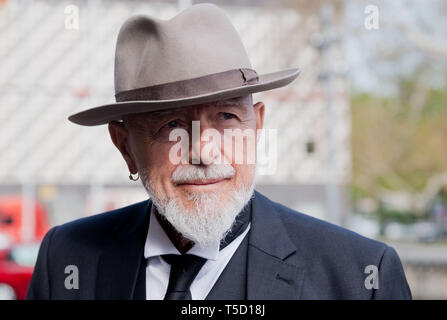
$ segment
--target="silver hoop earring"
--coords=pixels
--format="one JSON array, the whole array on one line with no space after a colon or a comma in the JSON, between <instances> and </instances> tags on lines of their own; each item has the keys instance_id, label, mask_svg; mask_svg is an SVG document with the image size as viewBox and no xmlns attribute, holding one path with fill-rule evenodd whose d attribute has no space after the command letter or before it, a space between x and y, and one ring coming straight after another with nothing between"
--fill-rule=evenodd
<instances>
[{"instance_id":1,"label":"silver hoop earring","mask_svg":"<svg viewBox=\"0 0 447 320\"><path fill-rule=\"evenodd\" d=\"M137 172L137 176L138 177L134 178L131 173L129 175L129 179L133 181L137 181L139 179L139 175Z\"/></svg>"}]
</instances>

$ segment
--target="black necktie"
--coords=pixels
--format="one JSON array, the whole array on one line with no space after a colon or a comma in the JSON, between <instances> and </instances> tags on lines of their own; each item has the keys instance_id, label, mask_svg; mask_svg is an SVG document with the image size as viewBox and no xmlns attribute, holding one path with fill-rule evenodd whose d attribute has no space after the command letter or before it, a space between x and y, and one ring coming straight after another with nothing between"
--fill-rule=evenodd
<instances>
[{"instance_id":1,"label":"black necktie","mask_svg":"<svg viewBox=\"0 0 447 320\"><path fill-rule=\"evenodd\" d=\"M192 300L190 289L191 284L206 261L205 258L187 254L182 255L163 255L162 258L171 265L171 269L167 291L164 300Z\"/></svg>"},{"instance_id":2,"label":"black necktie","mask_svg":"<svg viewBox=\"0 0 447 320\"><path fill-rule=\"evenodd\" d=\"M164 300L191 300L192 298L190 290L190 287L195 278L206 261L204 258L187 254L181 255L163 255L162 258L171 265L168 287ZM220 250L221 250L234 240L238 236L243 233L248 225L251 218L251 203L249 203L238 215L231 230L221 242L220 245Z\"/></svg>"}]
</instances>

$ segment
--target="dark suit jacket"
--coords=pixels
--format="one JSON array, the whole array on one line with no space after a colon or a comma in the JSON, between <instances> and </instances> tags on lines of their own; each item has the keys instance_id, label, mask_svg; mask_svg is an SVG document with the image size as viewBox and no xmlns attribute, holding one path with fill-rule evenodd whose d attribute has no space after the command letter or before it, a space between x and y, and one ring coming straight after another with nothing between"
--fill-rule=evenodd
<instances>
[{"instance_id":1,"label":"dark suit jacket","mask_svg":"<svg viewBox=\"0 0 447 320\"><path fill-rule=\"evenodd\" d=\"M411 299L411 295L400 260L395 250L383 243L366 238L348 230L292 210L268 199L256 191L252 203L252 219L250 232L215 285L207 299L239 298L258 299ZM42 242L37 262L27 295L27 299L145 299L145 266L143 251L149 223L150 201L144 201L127 207L77 220L51 229ZM65 269L69 264L77 267L79 279L79 289L66 289L65 280L71 273ZM365 274L365 269L369 264L378 268L378 290L364 285L370 271ZM238 292L231 295L224 292Z\"/></svg>"}]
</instances>

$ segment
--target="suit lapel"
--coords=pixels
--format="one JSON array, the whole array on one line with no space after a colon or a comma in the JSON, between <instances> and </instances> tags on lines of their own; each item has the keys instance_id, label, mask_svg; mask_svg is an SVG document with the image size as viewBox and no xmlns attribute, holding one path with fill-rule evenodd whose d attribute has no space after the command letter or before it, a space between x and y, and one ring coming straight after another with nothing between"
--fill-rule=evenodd
<instances>
[{"instance_id":1,"label":"suit lapel","mask_svg":"<svg viewBox=\"0 0 447 320\"><path fill-rule=\"evenodd\" d=\"M291 241L285 228L270 200L256 192L253 199L251 229L249 233L247 268L247 300L296 299L300 297L302 285L304 278L304 269L295 245ZM109 247L101 254L98 264L95 299L145 299L145 282L145 278L144 245L148 230L151 201L145 201L132 212L127 212L125 221L112 232L113 238Z\"/></svg>"},{"instance_id":2,"label":"suit lapel","mask_svg":"<svg viewBox=\"0 0 447 320\"><path fill-rule=\"evenodd\" d=\"M112 240L109 247L101 254L98 264L95 299L115 299L126 300L134 298L141 299L145 299L145 280L141 285L142 274L145 274L144 269L144 243L147 235L149 219L150 205L150 201L145 201L132 212L127 212L125 216L125 221L116 228L112 233Z\"/></svg>"},{"instance_id":3,"label":"suit lapel","mask_svg":"<svg viewBox=\"0 0 447 320\"><path fill-rule=\"evenodd\" d=\"M249 235L249 242L247 266L247 299L252 300L298 299L299 299L304 278L304 267L300 261L297 247L291 241L285 228L270 200L255 191L252 209L252 225Z\"/></svg>"}]
</instances>

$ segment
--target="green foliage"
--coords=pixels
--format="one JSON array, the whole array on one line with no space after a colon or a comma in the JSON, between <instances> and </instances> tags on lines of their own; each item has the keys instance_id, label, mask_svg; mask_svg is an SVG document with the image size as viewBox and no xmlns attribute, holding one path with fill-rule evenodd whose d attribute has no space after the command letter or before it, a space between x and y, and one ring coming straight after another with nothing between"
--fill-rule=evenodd
<instances>
[{"instance_id":1,"label":"green foliage","mask_svg":"<svg viewBox=\"0 0 447 320\"><path fill-rule=\"evenodd\" d=\"M420 192L425 186L428 179L434 175L447 171L447 88L443 90L428 89L423 91L410 81L402 81L400 96L393 98L387 98L377 97L363 93L352 96L352 132L353 170L352 195L357 199L366 196L378 198L381 190L403 190L414 193ZM395 214L383 211L382 215L386 216Z\"/></svg>"},{"instance_id":2,"label":"green foliage","mask_svg":"<svg viewBox=\"0 0 447 320\"><path fill-rule=\"evenodd\" d=\"M433 90L429 96L428 99L426 108L424 110L424 116L427 117L445 116L447 112L447 96L445 91L437 90Z\"/></svg>"},{"instance_id":3,"label":"green foliage","mask_svg":"<svg viewBox=\"0 0 447 320\"><path fill-rule=\"evenodd\" d=\"M384 208L380 208L376 213L380 218L380 222L381 224L385 224L389 222L397 222L403 224L411 224L416 222L420 219L420 215L417 213L413 211L407 211L389 210Z\"/></svg>"}]
</instances>

